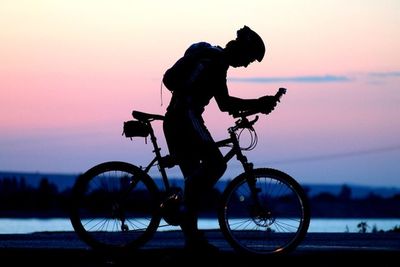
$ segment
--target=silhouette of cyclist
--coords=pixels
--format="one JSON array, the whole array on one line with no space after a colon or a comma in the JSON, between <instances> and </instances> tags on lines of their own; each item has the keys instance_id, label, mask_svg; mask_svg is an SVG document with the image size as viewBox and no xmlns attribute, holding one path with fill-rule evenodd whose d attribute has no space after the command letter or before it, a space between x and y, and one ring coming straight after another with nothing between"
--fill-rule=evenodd
<instances>
[{"instance_id":1,"label":"silhouette of cyclist","mask_svg":"<svg viewBox=\"0 0 400 267\"><path fill-rule=\"evenodd\" d=\"M170 85L166 79L162 80L169 89L174 86L172 96L166 112L163 126L166 140L170 154L175 158L184 176L185 182L183 198L184 208L182 215L181 227L185 237L185 248L195 251L200 250L216 251L218 249L209 243L198 228L198 213L202 194L207 193L224 173L227 167L222 154L213 139L203 120L202 115L210 100L214 98L220 110L231 114L252 109L261 110L267 114L273 110L276 105L276 99L272 96L263 96L257 99L243 99L229 95L227 84L227 72L229 67L246 67L256 60L261 62L265 53L265 46L261 37L247 26L245 26L238 30L236 39L228 42L225 47L213 46L206 42L201 42L193 44L186 50L185 55L174 64L176 65L190 56L192 67L186 66L186 73L178 77L174 85Z\"/></svg>"}]
</instances>

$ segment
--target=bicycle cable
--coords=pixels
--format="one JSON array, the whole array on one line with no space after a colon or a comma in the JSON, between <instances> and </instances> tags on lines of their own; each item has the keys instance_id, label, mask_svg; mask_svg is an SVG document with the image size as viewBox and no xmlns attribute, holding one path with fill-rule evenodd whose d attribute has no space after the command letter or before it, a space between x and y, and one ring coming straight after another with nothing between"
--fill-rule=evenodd
<instances>
[{"instance_id":1,"label":"bicycle cable","mask_svg":"<svg viewBox=\"0 0 400 267\"><path fill-rule=\"evenodd\" d=\"M258 137L256 132L254 128L251 127L251 128L242 128L239 133L235 134L237 135L237 138L239 141L242 134L242 132L246 129L247 129L250 134L250 144L246 147L244 147L240 146L240 149L244 151L248 151L253 150L256 146L258 142Z\"/></svg>"}]
</instances>

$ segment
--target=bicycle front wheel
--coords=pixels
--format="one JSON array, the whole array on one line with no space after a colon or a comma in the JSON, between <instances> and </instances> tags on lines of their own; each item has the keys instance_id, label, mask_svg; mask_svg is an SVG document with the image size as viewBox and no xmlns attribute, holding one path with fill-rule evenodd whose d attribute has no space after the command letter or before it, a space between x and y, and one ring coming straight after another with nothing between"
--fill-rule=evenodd
<instances>
[{"instance_id":1,"label":"bicycle front wheel","mask_svg":"<svg viewBox=\"0 0 400 267\"><path fill-rule=\"evenodd\" d=\"M70 218L73 227L75 231L82 240L95 249L107 249L107 251L137 248L141 246L151 238L158 227L160 222L160 217L157 212L159 201L159 193L155 183L146 173L139 168L128 163L120 162L106 162L93 167L78 178L72 190Z\"/></svg>"},{"instance_id":2,"label":"bicycle front wheel","mask_svg":"<svg viewBox=\"0 0 400 267\"><path fill-rule=\"evenodd\" d=\"M253 170L254 177L248 177L246 173L239 175L229 183L222 196L222 204L219 208L218 218L221 230L229 243L237 250L241 252L250 253L261 255L278 254L289 252L296 248L304 238L308 230L310 219L310 211L307 198L301 186L291 177L287 174L277 170L266 168L262 168Z\"/></svg>"}]
</instances>

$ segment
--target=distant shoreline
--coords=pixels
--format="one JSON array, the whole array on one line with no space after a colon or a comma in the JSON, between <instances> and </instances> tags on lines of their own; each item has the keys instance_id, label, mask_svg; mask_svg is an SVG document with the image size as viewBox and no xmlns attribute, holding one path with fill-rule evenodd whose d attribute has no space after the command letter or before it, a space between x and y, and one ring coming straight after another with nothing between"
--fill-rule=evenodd
<instances>
[{"instance_id":1,"label":"distant shoreline","mask_svg":"<svg viewBox=\"0 0 400 267\"><path fill-rule=\"evenodd\" d=\"M310 197L312 197L322 192L326 192L335 195L339 194L341 189L344 185L350 187L352 191L352 198L363 198L371 193L383 197L390 197L400 193L400 186L395 186L365 185L349 183L326 184L308 183L303 183L299 180L300 184L307 190ZM62 173L28 172L6 171L0 171L0 180L8 178L24 179L27 185L37 187L42 179L45 178L50 182L56 185L60 192L71 189L76 179L81 173ZM216 188L221 191L225 188L229 179L223 178L216 184ZM175 178L171 177L171 183L179 186L183 185L183 178ZM154 178L156 184L161 185L162 181L158 176Z\"/></svg>"}]
</instances>

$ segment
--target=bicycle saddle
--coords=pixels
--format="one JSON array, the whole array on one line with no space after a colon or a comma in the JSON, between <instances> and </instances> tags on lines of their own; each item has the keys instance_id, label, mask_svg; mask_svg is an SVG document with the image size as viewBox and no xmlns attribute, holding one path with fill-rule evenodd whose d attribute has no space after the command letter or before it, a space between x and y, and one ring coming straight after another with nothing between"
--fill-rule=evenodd
<instances>
[{"instance_id":1,"label":"bicycle saddle","mask_svg":"<svg viewBox=\"0 0 400 267\"><path fill-rule=\"evenodd\" d=\"M133 110L135 111L132 111L132 116L136 119L140 121L145 121L160 120L164 120L164 116L162 115L146 113L145 112L137 111Z\"/></svg>"}]
</instances>

